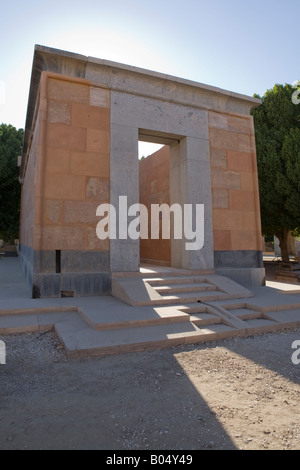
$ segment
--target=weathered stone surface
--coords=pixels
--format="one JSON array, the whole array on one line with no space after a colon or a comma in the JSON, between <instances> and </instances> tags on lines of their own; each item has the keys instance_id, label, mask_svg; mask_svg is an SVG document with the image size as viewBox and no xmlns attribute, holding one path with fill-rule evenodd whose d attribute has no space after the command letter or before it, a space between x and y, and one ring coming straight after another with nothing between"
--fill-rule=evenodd
<instances>
[{"instance_id":1,"label":"weathered stone surface","mask_svg":"<svg viewBox=\"0 0 300 470\"><path fill-rule=\"evenodd\" d=\"M137 127L150 130L163 132L167 134L182 136L191 136L206 139L208 138L208 119L207 112L200 109L179 105L173 103L160 101L149 98L136 96L118 92L112 92L111 103L111 123Z\"/></svg>"},{"instance_id":2,"label":"weathered stone surface","mask_svg":"<svg viewBox=\"0 0 300 470\"><path fill-rule=\"evenodd\" d=\"M47 219L56 224L59 223L61 215L61 201L59 200L46 200L45 206L45 210Z\"/></svg>"},{"instance_id":3,"label":"weathered stone surface","mask_svg":"<svg viewBox=\"0 0 300 470\"><path fill-rule=\"evenodd\" d=\"M109 108L110 106L110 92L111 91L100 88L91 86L90 89L90 105L100 107Z\"/></svg>"},{"instance_id":4,"label":"weathered stone surface","mask_svg":"<svg viewBox=\"0 0 300 470\"><path fill-rule=\"evenodd\" d=\"M100 202L107 201L108 203L109 199L109 195L110 185L109 180L105 178L100 178L92 177L88 179L86 189L86 199L88 200L92 200Z\"/></svg>"},{"instance_id":5,"label":"weathered stone surface","mask_svg":"<svg viewBox=\"0 0 300 470\"><path fill-rule=\"evenodd\" d=\"M95 225L95 228L97 223L96 210L98 206L98 203L93 201L65 201L63 208L63 222L67 224L72 224L79 225L77 224L90 225Z\"/></svg>"},{"instance_id":6,"label":"weathered stone surface","mask_svg":"<svg viewBox=\"0 0 300 470\"><path fill-rule=\"evenodd\" d=\"M212 207L215 208L227 208L229 207L228 196L228 190L226 189L221 189L213 188L212 191Z\"/></svg>"},{"instance_id":7,"label":"weathered stone surface","mask_svg":"<svg viewBox=\"0 0 300 470\"><path fill-rule=\"evenodd\" d=\"M71 120L71 107L70 103L62 101L59 101L49 100L48 111L48 122L59 123L70 124Z\"/></svg>"}]
</instances>

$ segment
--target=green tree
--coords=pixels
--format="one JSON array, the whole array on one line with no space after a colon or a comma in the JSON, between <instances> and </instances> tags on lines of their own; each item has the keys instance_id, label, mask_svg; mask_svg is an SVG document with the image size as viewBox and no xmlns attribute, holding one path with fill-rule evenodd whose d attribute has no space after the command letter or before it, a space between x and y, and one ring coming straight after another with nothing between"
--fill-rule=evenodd
<instances>
[{"instance_id":1,"label":"green tree","mask_svg":"<svg viewBox=\"0 0 300 470\"><path fill-rule=\"evenodd\" d=\"M18 130L11 125L1 124L0 127L0 238L7 242L11 241L16 238L18 238L19 230L20 206L20 198L21 186L18 179L19 171L17 164L17 157L21 154L24 134L23 128Z\"/></svg>"},{"instance_id":2,"label":"green tree","mask_svg":"<svg viewBox=\"0 0 300 470\"><path fill-rule=\"evenodd\" d=\"M263 235L276 235L280 243L282 259L285 263L289 260L287 240L289 231L296 231L300 224L300 105L294 104L292 98L295 89L289 84L282 85L276 84L273 89L267 90L263 97L255 96L262 99L262 105L252 110L254 118L260 199L262 228Z\"/></svg>"}]
</instances>

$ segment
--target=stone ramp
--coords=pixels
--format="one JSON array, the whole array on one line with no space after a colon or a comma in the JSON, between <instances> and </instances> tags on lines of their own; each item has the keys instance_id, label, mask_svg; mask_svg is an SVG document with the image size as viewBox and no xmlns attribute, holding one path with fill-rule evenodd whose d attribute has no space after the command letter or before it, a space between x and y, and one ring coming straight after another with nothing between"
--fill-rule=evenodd
<instances>
[{"instance_id":1,"label":"stone ramp","mask_svg":"<svg viewBox=\"0 0 300 470\"><path fill-rule=\"evenodd\" d=\"M169 273L158 276L148 277L139 276L133 277L114 277L112 280L112 295L124 302L130 305L135 306L178 304L185 302L193 303L220 300L252 297L253 293L247 289L227 277L214 274L210 274L194 272L182 274L175 272L172 277Z\"/></svg>"}]
</instances>

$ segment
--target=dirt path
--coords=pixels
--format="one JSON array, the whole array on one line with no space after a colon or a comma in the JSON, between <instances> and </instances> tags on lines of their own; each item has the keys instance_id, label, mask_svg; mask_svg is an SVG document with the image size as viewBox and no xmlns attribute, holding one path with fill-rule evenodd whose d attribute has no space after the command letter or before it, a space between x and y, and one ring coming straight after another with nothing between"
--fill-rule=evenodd
<instances>
[{"instance_id":1,"label":"dirt path","mask_svg":"<svg viewBox=\"0 0 300 470\"><path fill-rule=\"evenodd\" d=\"M300 413L299 409L300 387L300 365L293 364L291 357L293 353L292 344L295 340L300 340L300 329L250 338L237 338L219 342L132 354L77 360L67 360L54 333L19 335L0 337L6 343L7 365L0 365L0 449L85 449L126 450L259 449L300 449Z\"/></svg>"}]
</instances>

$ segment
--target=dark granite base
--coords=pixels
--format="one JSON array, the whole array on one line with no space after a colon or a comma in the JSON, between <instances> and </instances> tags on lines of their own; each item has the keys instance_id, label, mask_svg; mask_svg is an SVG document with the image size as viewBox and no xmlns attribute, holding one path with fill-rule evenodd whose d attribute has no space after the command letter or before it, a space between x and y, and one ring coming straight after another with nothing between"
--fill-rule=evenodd
<instances>
[{"instance_id":1,"label":"dark granite base","mask_svg":"<svg viewBox=\"0 0 300 470\"><path fill-rule=\"evenodd\" d=\"M214 264L215 268L263 268L263 262L262 251L250 250L236 250L234 251L214 251Z\"/></svg>"},{"instance_id":2,"label":"dark granite base","mask_svg":"<svg viewBox=\"0 0 300 470\"><path fill-rule=\"evenodd\" d=\"M29 285L32 289L32 294L33 298L46 297L61 297L62 295L83 296L89 296L106 295L110 293L111 287L111 275L109 271L109 252L69 251L64 250L60 251L54 250L35 251L31 248L20 244L19 257Z\"/></svg>"}]
</instances>

